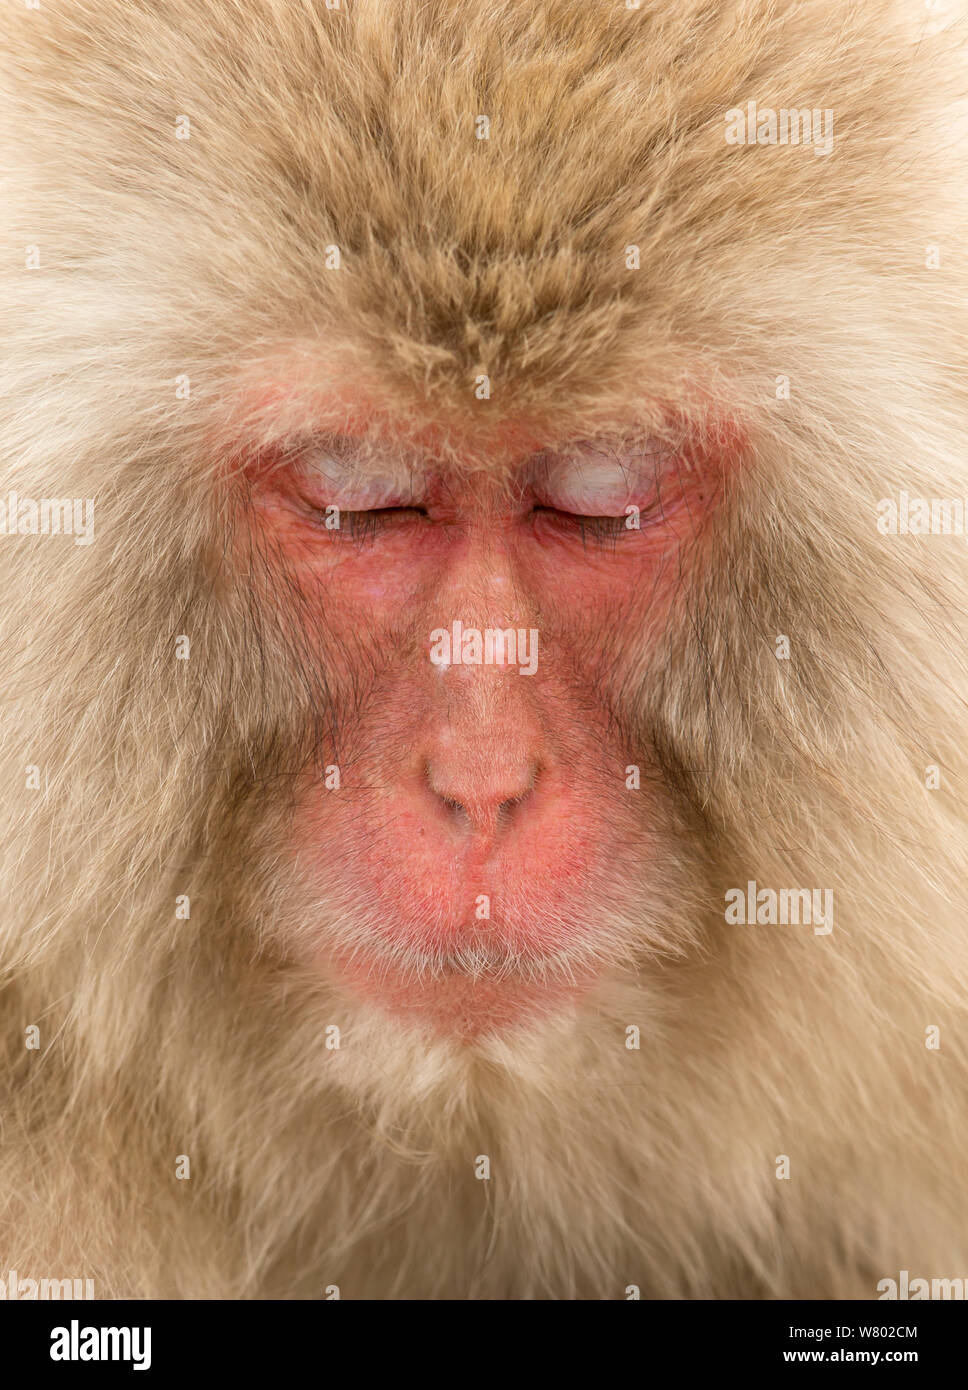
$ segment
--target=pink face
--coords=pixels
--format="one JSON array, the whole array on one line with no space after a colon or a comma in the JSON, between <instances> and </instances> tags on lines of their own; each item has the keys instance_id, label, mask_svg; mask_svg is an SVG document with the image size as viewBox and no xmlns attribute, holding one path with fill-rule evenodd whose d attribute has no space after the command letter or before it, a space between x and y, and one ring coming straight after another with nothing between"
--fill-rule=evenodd
<instances>
[{"instance_id":1,"label":"pink face","mask_svg":"<svg viewBox=\"0 0 968 1390\"><path fill-rule=\"evenodd\" d=\"M313 430L261 454L248 476L249 513L262 553L273 555L275 618L324 675L334 742L319 767L305 773L296 800L291 844L306 899L307 926L298 939L303 961L362 997L452 1035L472 1037L558 1007L589 987L621 952L615 924L641 887L619 871L634 843L636 864L660 851L646 756L629 741L627 713L613 700L633 691L637 673L627 654L660 642L710 506L718 494L722 460L700 449L620 434L542 448L539 435L516 429L499 444L468 440L464 452L441 448L428 431L421 446L394 446L389 430L365 440L344 425L339 436Z\"/></svg>"}]
</instances>

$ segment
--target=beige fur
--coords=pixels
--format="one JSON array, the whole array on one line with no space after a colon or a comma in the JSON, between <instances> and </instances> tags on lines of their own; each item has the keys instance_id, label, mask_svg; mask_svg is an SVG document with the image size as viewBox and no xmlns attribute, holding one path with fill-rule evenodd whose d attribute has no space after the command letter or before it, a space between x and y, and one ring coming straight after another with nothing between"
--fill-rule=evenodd
<instances>
[{"instance_id":1,"label":"beige fur","mask_svg":"<svg viewBox=\"0 0 968 1390\"><path fill-rule=\"evenodd\" d=\"M335 1283L345 1297L624 1297L628 1284L654 1296L870 1296L902 1267L931 1277L968 1276L965 1186L968 922L965 792L968 557L964 539L878 536L874 504L900 487L928 496L965 495L965 171L950 113L965 86L952 30L915 45L910 7L825 0L642 0L641 9L571 0L346 0L338 12L314 0L44 0L40 12L7 7L2 315L1 494L97 497L95 545L1 537L2 803L0 1273L93 1276L99 1296L320 1296ZM401 421L473 421L482 430L525 412L572 437L623 415L661 428L670 402L697 426L726 417L743 423L746 458L718 520L712 567L637 663L636 727L666 773L678 849L655 880L629 865L642 915L614 926L624 955L594 996L553 1022L469 1047L430 1040L285 969L270 935L296 899L277 854L287 810L271 776L304 758L305 711L286 647L240 575L225 567L224 439L293 429L344 383L365 383ZM723 925L723 888L749 880L833 887L838 913L833 935ZM726 146L723 112L752 98L764 106L816 105L835 112L835 151ZM272 411L249 407L246 382L289 382ZM172 659L178 633L191 633L192 660ZM491 375L491 401L472 399L477 373ZM774 659L776 634L791 636L792 660ZM344 1030L338 1052L320 1042L329 1023ZM941 269L925 269L925 244L941 244ZM176 1155L191 1155L192 1180L175 1180ZM342 247L343 269L325 270L326 245ZM492 117L491 140L473 138L478 113ZM474 1178L477 1154L491 1156L492 1180ZM928 763L941 765L941 790L924 789ZM791 1156L791 1181L775 1179L776 1155ZM29 764L41 767L43 790L24 789ZM191 920L173 916L180 893L192 895ZM41 1051L24 1048L29 1023L41 1026ZM941 1026L941 1051L923 1046L929 1024ZM791 400L774 399L777 375L790 376ZM625 1049L627 1025L641 1028L641 1051Z\"/></svg>"}]
</instances>

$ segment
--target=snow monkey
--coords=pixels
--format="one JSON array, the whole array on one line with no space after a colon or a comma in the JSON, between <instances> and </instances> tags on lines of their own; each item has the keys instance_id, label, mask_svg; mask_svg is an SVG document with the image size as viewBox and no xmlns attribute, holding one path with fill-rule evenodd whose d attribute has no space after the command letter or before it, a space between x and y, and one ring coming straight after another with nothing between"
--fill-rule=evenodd
<instances>
[{"instance_id":1,"label":"snow monkey","mask_svg":"<svg viewBox=\"0 0 968 1390\"><path fill-rule=\"evenodd\" d=\"M913 4L805 0L46 0L4 8L0 542L0 855L0 1270L92 1278L97 1297L459 1299L871 1298L898 1269L964 1275L968 936L965 172L956 131L965 93L955 29Z\"/></svg>"}]
</instances>

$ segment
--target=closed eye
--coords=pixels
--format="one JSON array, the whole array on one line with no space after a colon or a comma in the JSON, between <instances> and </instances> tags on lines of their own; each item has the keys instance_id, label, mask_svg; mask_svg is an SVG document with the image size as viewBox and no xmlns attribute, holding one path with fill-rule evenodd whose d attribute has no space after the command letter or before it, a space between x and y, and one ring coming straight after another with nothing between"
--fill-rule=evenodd
<instances>
[{"instance_id":1,"label":"closed eye","mask_svg":"<svg viewBox=\"0 0 968 1390\"><path fill-rule=\"evenodd\" d=\"M569 528L594 538L603 539L617 536L628 529L626 516L600 516L573 512L538 504L533 509L533 514L546 519L564 528Z\"/></svg>"},{"instance_id":2,"label":"closed eye","mask_svg":"<svg viewBox=\"0 0 968 1390\"><path fill-rule=\"evenodd\" d=\"M427 517L427 510L421 506L400 506L341 512L339 518L340 523L339 530L353 539L361 542L370 539L379 532L392 528L413 523Z\"/></svg>"},{"instance_id":3,"label":"closed eye","mask_svg":"<svg viewBox=\"0 0 968 1390\"><path fill-rule=\"evenodd\" d=\"M591 522L612 521L619 523L617 529L634 529L626 524L629 515L660 512L663 496L677 477L675 454L658 444L651 442L639 447L604 443L588 443L571 448L565 453L538 456L531 488L539 507Z\"/></svg>"},{"instance_id":4,"label":"closed eye","mask_svg":"<svg viewBox=\"0 0 968 1390\"><path fill-rule=\"evenodd\" d=\"M350 538L361 543L386 530L415 522L427 516L417 478L404 461L383 450L363 445L358 440L332 435L302 441L286 452L296 493L301 503L313 516L320 529L335 538Z\"/></svg>"}]
</instances>

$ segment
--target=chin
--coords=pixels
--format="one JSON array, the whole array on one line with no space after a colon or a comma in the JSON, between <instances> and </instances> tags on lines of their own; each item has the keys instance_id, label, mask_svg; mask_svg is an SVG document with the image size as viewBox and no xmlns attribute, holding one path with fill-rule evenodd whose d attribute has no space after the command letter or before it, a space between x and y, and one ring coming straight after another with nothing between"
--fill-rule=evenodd
<instances>
[{"instance_id":1,"label":"chin","mask_svg":"<svg viewBox=\"0 0 968 1390\"><path fill-rule=\"evenodd\" d=\"M535 1028L567 1011L594 985L596 975L588 969L562 970L562 978L530 978L525 968L477 967L458 962L444 962L430 970L373 964L335 951L322 964L336 984L362 1002L373 1005L397 1023L443 1039L469 1043Z\"/></svg>"}]
</instances>

